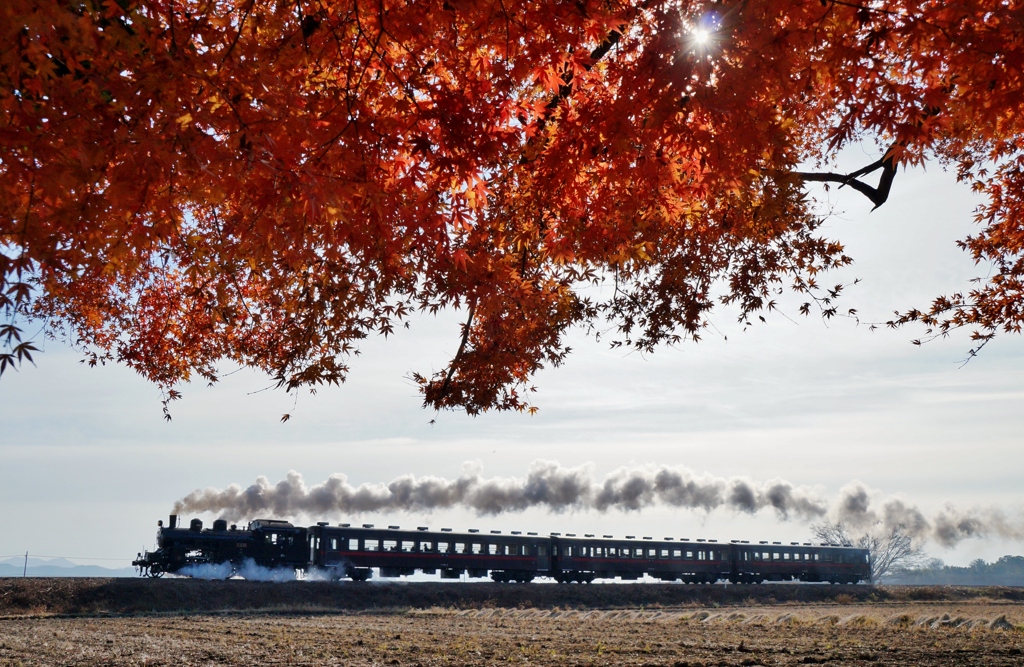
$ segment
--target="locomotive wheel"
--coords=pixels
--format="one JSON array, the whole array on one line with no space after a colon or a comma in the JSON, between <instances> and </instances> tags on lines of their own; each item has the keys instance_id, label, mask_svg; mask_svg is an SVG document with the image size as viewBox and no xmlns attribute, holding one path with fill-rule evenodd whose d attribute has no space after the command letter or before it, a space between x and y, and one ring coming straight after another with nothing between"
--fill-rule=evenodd
<instances>
[{"instance_id":1,"label":"locomotive wheel","mask_svg":"<svg viewBox=\"0 0 1024 667\"><path fill-rule=\"evenodd\" d=\"M164 573L162 569L151 567L146 575L150 578L154 578L157 579L162 577Z\"/></svg>"}]
</instances>

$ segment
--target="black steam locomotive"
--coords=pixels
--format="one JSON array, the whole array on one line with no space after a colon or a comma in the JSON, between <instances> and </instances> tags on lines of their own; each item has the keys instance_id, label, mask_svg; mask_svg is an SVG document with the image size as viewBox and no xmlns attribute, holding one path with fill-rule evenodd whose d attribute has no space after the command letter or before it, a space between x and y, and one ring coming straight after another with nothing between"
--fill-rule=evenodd
<instances>
[{"instance_id":1,"label":"black steam locomotive","mask_svg":"<svg viewBox=\"0 0 1024 667\"><path fill-rule=\"evenodd\" d=\"M448 529L432 531L425 527L405 531L394 525L382 530L370 524L330 526L323 522L305 529L284 521L259 519L242 529L223 520L215 520L211 529L204 529L201 519L193 519L188 528L177 525L177 515L171 515L168 527L158 521L157 551L141 553L133 563L143 576L158 577L165 573L193 574L203 565L216 565L228 576L250 562L264 568L324 573L332 579L368 580L376 567L383 578L413 575L417 570L446 579L489 577L497 582L529 582L538 577L549 577L561 583L588 583L596 579L636 580L646 575L656 579L690 583L788 581L852 583L870 580L870 558L867 550L841 545L733 541L727 544L713 540L663 539L565 534L478 532L456 533Z\"/></svg>"}]
</instances>

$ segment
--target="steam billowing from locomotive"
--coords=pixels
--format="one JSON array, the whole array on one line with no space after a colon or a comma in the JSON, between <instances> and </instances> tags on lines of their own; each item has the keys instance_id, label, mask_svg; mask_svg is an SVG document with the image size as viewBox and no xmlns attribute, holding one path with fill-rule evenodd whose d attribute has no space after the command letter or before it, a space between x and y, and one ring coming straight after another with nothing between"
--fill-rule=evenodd
<instances>
[{"instance_id":1,"label":"steam billowing from locomotive","mask_svg":"<svg viewBox=\"0 0 1024 667\"><path fill-rule=\"evenodd\" d=\"M858 481L843 488L832 503L817 490L776 479L764 482L699 474L683 467L647 466L617 469L600 481L595 478L592 464L567 468L554 461L533 461L525 478L483 476L480 464L465 464L461 475L452 481L441 477L404 475L386 483L352 485L344 474L335 474L323 483L308 487L299 473L291 470L285 479L275 484L262 476L246 489L234 484L224 489L197 490L175 503L174 513L212 513L233 521L269 516L324 518L382 512L428 512L453 508L469 509L480 515L495 515L539 508L553 512L574 511L636 511L656 506L704 511L726 510L750 514L771 508L780 520L814 521L826 519L841 522L855 532L902 525L907 533L918 540L932 540L947 547L967 538L995 535L1017 539L1024 539L1024 528L995 509L962 511L949 507L929 518L915 506L895 497L882 499Z\"/></svg>"},{"instance_id":2,"label":"steam billowing from locomotive","mask_svg":"<svg viewBox=\"0 0 1024 667\"><path fill-rule=\"evenodd\" d=\"M772 507L782 518L814 519L825 515L828 505L811 489L792 485L782 480L759 483L740 478L728 479L696 474L684 468L657 467L619 468L599 482L594 478L592 465L567 468L551 461L534 461L525 478L484 478L479 466L467 464L457 479L403 475L386 484L351 485L344 474L335 474L322 484L308 487L299 473L290 471L286 479L272 485L264 476L246 489L234 484L226 489L197 490L175 504L175 513L202 512L218 513L231 521L272 514L281 517L348 515L373 512L414 511L426 512L451 508L465 508L486 516L542 508L555 512L574 510L630 511L658 505L708 511L724 508L749 513Z\"/></svg>"},{"instance_id":3,"label":"steam billowing from locomotive","mask_svg":"<svg viewBox=\"0 0 1024 667\"><path fill-rule=\"evenodd\" d=\"M880 528L884 531L896 526L902 526L906 534L917 540L931 540L944 547L952 547L965 539L995 536L1015 540L1024 540L1024 523L1019 519L1013 519L997 508L972 508L964 511L949 505L928 517L917 507L899 498L891 497L876 502L876 495L861 483L852 483L843 488L829 513L830 517L854 531L868 532L874 528Z\"/></svg>"}]
</instances>

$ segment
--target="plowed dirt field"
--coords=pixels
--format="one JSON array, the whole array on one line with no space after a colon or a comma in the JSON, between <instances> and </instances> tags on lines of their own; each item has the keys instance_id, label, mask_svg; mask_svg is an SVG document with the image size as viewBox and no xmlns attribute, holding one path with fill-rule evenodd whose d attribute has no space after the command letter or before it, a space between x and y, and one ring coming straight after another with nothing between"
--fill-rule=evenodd
<instances>
[{"instance_id":1,"label":"plowed dirt field","mask_svg":"<svg viewBox=\"0 0 1024 667\"><path fill-rule=\"evenodd\" d=\"M261 597L299 594L315 590L283 585L238 586L232 595L216 598L236 582L187 582L189 595L207 594L200 613L188 608L179 594L176 609L140 611L127 607L166 606L170 598L152 597L157 588L127 588L140 596L135 602L97 593L93 584L41 580L18 587L10 580L0 580L0 667L47 665L216 665L220 666L279 665L532 665L558 667L592 665L736 666L771 665L951 665L1024 666L1024 608L1015 589L892 589L860 587L789 591L800 587L746 587L747 597L723 602L722 587L671 587L683 590L681 604L609 605L608 600L618 594L627 602L645 594L661 600L671 594L634 586L589 587L466 585L443 595L441 589L378 586L390 603L383 609L353 603L372 587L333 586L336 593L351 592L349 609L274 604L253 606ZM509 591L530 592L535 599L561 596L562 604L494 605ZM394 605L404 597L462 595L466 601L442 606ZM579 595L604 595L602 606L580 602ZM231 608L243 600L250 609ZM67 601L61 611L57 593Z\"/></svg>"},{"instance_id":2,"label":"plowed dirt field","mask_svg":"<svg viewBox=\"0 0 1024 667\"><path fill-rule=\"evenodd\" d=\"M411 666L458 665L659 665L674 666L833 665L914 666L951 665L1018 666L1024 663L1024 636L1012 626L1021 621L1019 610L979 605L942 606L900 605L883 609L865 605L788 609L777 607L739 607L722 612L638 611L441 610L377 614L357 613L305 616L217 615L116 618L66 618L6 619L0 622L0 665L97 665L406 665Z\"/></svg>"}]
</instances>

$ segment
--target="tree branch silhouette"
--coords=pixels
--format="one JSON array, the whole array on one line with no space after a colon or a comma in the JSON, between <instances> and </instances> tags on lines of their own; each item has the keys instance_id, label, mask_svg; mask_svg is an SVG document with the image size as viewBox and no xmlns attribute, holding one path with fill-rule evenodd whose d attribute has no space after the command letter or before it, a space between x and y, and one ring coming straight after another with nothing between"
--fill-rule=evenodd
<instances>
[{"instance_id":1,"label":"tree branch silhouette","mask_svg":"<svg viewBox=\"0 0 1024 667\"><path fill-rule=\"evenodd\" d=\"M882 158L860 169L849 174L840 174L832 172L794 172L794 175L799 177L805 181L820 182L836 182L841 183L840 187L848 185L867 197L874 204L873 211L887 201L896 172L896 150L900 144L894 143L887 150ZM877 186L872 187L857 178L871 173L879 169L883 170Z\"/></svg>"}]
</instances>

